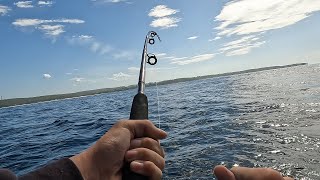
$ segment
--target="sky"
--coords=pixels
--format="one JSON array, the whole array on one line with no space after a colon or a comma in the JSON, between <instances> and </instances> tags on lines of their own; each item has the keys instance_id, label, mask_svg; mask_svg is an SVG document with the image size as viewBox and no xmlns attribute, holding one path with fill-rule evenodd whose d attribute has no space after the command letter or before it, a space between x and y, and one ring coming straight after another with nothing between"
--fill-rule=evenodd
<instances>
[{"instance_id":1,"label":"sky","mask_svg":"<svg viewBox=\"0 0 320 180\"><path fill-rule=\"evenodd\" d=\"M153 82L184 77L190 77L228 72L277 65L283 65L302 62L306 62L311 64L320 63L320 0L235 0L231 1L223 0L82 0L54 1L30 0L26 1L0 0L0 94L3 99L75 92L85 90L123 86L137 84L144 39L148 31L153 30L157 32L162 40L149 47L148 52L157 55L158 61L156 66L147 66L147 82Z\"/></svg>"}]
</instances>

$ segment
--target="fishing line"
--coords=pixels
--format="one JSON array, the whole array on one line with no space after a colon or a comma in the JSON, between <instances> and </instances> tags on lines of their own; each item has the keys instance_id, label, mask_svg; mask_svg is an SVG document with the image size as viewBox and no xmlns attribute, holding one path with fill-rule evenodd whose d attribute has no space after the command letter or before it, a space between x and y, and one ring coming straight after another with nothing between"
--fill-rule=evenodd
<instances>
[{"instance_id":1,"label":"fishing line","mask_svg":"<svg viewBox=\"0 0 320 180\"><path fill-rule=\"evenodd\" d=\"M158 125L159 127L157 128L161 129L161 121L160 112L159 108L160 110L160 105L159 94L158 83L156 82L157 97L157 104L158 118Z\"/></svg>"},{"instance_id":2,"label":"fishing line","mask_svg":"<svg viewBox=\"0 0 320 180\"><path fill-rule=\"evenodd\" d=\"M153 54L148 54L147 49L148 44L152 46L155 42L155 38L158 38L161 42L160 38L156 32L152 31L150 31L146 36L143 50L140 68L139 78L138 85L138 91L136 95L134 97L132 103L130 114L130 118L131 120L135 120L148 119L148 100L146 95L145 94L145 84L146 68L146 64L153 65L157 64L157 59L155 55ZM142 175L132 172L130 168L130 164L129 163L125 163L123 168L122 171L122 180L147 180L148 178Z\"/></svg>"},{"instance_id":3,"label":"fishing line","mask_svg":"<svg viewBox=\"0 0 320 180\"><path fill-rule=\"evenodd\" d=\"M157 100L156 98L157 104L157 115L158 123L157 121L158 127L160 130L161 128L161 122L160 107L160 101L159 92L158 83L159 81L158 76L158 72L156 68L153 68L153 71L156 78L155 78L156 94Z\"/></svg>"}]
</instances>

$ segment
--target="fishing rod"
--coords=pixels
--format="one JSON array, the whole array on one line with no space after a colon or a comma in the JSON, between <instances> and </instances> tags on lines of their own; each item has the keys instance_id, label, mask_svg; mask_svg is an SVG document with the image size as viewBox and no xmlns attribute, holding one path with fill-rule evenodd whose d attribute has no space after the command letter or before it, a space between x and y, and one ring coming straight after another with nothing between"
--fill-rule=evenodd
<instances>
[{"instance_id":1,"label":"fishing rod","mask_svg":"<svg viewBox=\"0 0 320 180\"><path fill-rule=\"evenodd\" d=\"M130 116L130 120L141 120L148 119L148 102L147 97L145 94L145 85L146 67L147 63L151 65L153 65L157 64L157 59L155 55L153 54L148 54L147 50L148 44L152 46L155 42L155 38L157 37L161 42L161 40L157 33L153 31L150 31L146 36L144 44L140 69L139 79L138 86L138 92L134 97L131 108ZM123 175L122 180L147 180L148 178L144 176L135 173L130 170L130 165L131 164L127 163L124 168L123 171Z\"/></svg>"}]
</instances>

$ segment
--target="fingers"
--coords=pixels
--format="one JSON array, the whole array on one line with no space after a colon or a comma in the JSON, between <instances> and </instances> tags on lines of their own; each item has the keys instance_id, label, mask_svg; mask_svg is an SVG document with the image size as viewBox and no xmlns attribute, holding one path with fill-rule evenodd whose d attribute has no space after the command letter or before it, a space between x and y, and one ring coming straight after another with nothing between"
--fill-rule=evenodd
<instances>
[{"instance_id":1,"label":"fingers","mask_svg":"<svg viewBox=\"0 0 320 180\"><path fill-rule=\"evenodd\" d=\"M235 175L236 179L237 180L292 180L292 179L287 177L284 179L281 174L277 171L269 168L251 168L239 167L235 167L231 169L231 172Z\"/></svg>"},{"instance_id":2,"label":"fingers","mask_svg":"<svg viewBox=\"0 0 320 180\"><path fill-rule=\"evenodd\" d=\"M127 161L131 162L130 166L132 171L145 176L149 177L149 179L154 180L160 180L162 176L162 169L163 171L165 165L164 158L155 152L149 149L143 148L136 148L138 149L131 150L127 152L125 157Z\"/></svg>"},{"instance_id":3,"label":"fingers","mask_svg":"<svg viewBox=\"0 0 320 180\"><path fill-rule=\"evenodd\" d=\"M264 168L254 168L236 167L231 169L231 171L226 168L226 167L220 165L215 167L213 171L218 180L295 180L289 177L282 177L280 173L277 171L272 169Z\"/></svg>"},{"instance_id":4,"label":"fingers","mask_svg":"<svg viewBox=\"0 0 320 180\"><path fill-rule=\"evenodd\" d=\"M138 139L133 139L131 142L130 149L142 148L146 148L151 150L157 153L163 157L165 156L165 154L163 148L161 147L159 142L151 138L136 138Z\"/></svg>"},{"instance_id":5,"label":"fingers","mask_svg":"<svg viewBox=\"0 0 320 180\"><path fill-rule=\"evenodd\" d=\"M156 152L149 149L143 148L138 148L136 149L135 149L127 151L125 157L126 161L130 162L135 161L149 161L156 165L160 170L163 170L165 166L165 162L164 158L160 155L156 153Z\"/></svg>"},{"instance_id":6,"label":"fingers","mask_svg":"<svg viewBox=\"0 0 320 180\"><path fill-rule=\"evenodd\" d=\"M166 132L154 126L152 122L148 120L133 120L135 121L129 120L122 120L117 123L116 126L119 126L125 128L129 130L131 134L131 139L139 138L144 137L149 137L153 139L162 139L166 138L167 135Z\"/></svg>"},{"instance_id":7,"label":"fingers","mask_svg":"<svg viewBox=\"0 0 320 180\"><path fill-rule=\"evenodd\" d=\"M228 169L224 166L220 165L218 166L216 166L213 171L213 172L217 178L219 180L236 180L236 179L233 173Z\"/></svg>"},{"instance_id":8,"label":"fingers","mask_svg":"<svg viewBox=\"0 0 320 180\"><path fill-rule=\"evenodd\" d=\"M130 165L130 169L134 172L145 176L150 178L148 179L150 180L161 180L162 175L162 171L152 162L148 161L132 161Z\"/></svg>"}]
</instances>

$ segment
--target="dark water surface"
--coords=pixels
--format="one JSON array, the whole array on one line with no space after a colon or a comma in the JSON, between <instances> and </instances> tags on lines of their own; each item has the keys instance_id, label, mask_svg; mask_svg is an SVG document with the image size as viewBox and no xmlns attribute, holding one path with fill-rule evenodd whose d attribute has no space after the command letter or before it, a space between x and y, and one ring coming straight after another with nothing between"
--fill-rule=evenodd
<instances>
[{"instance_id":1,"label":"dark water surface","mask_svg":"<svg viewBox=\"0 0 320 180\"><path fill-rule=\"evenodd\" d=\"M211 170L214 165L223 164L231 168L235 163L241 166L260 167L271 167L279 170L286 175L290 175L302 180L320 180L320 65L310 65L223 77L159 86L159 105L161 120L161 128L169 132L169 137L161 142L167 153L167 161L164 179L212 179ZM0 167L9 168L19 174L23 174L51 161L63 157L72 155L88 147L101 136L119 119L128 117L130 110L132 98L137 90L129 90L114 93L21 106L0 109ZM147 88L149 100L150 117L158 126L157 99L157 91L156 87Z\"/></svg>"}]
</instances>

